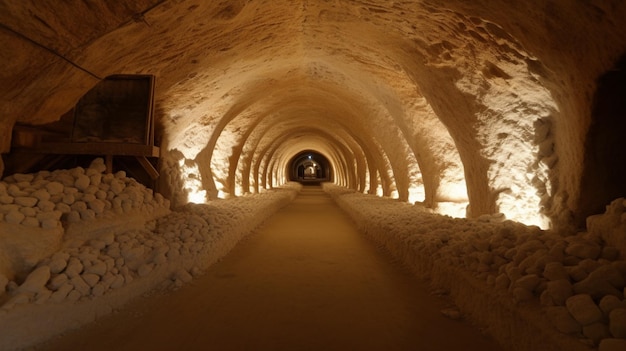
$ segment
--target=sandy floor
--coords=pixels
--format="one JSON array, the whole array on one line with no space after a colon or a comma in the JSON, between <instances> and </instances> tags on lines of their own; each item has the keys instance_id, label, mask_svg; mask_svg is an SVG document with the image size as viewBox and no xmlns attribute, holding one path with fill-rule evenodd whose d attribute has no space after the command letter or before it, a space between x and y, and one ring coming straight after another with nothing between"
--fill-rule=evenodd
<instances>
[{"instance_id":1,"label":"sandy floor","mask_svg":"<svg viewBox=\"0 0 626 351\"><path fill-rule=\"evenodd\" d=\"M305 187L297 199L274 216L261 228L202 276L174 293L139 299L122 311L44 345L37 350L319 350L501 350L498 346L466 323L445 318L440 311L448 306L442 299L429 295L427 289L359 233L332 200L317 187Z\"/></svg>"}]
</instances>

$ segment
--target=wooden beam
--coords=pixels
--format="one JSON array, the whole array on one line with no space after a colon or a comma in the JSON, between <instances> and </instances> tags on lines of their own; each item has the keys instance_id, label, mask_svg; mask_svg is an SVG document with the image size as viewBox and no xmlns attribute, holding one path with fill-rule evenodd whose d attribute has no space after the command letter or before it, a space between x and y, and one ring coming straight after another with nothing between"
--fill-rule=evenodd
<instances>
[{"instance_id":1,"label":"wooden beam","mask_svg":"<svg viewBox=\"0 0 626 351\"><path fill-rule=\"evenodd\" d=\"M106 173L112 173L113 169L113 155L105 155L105 161Z\"/></svg>"},{"instance_id":2,"label":"wooden beam","mask_svg":"<svg viewBox=\"0 0 626 351\"><path fill-rule=\"evenodd\" d=\"M41 153L52 154L73 154L96 155L138 156L153 157L160 157L160 148L155 146L150 145L126 143L116 143L96 142L78 143L43 142L33 147L23 147L15 148L14 151L21 152Z\"/></svg>"},{"instance_id":3,"label":"wooden beam","mask_svg":"<svg viewBox=\"0 0 626 351\"><path fill-rule=\"evenodd\" d=\"M136 156L137 159L141 165L146 171L151 178L153 180L154 180L158 179L159 175L159 173L158 172L145 156Z\"/></svg>"}]
</instances>

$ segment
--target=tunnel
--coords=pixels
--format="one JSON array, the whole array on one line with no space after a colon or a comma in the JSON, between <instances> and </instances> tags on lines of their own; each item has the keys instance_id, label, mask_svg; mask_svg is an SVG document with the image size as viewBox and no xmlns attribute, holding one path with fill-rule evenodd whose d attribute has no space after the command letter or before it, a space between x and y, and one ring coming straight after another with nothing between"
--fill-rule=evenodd
<instances>
[{"instance_id":1,"label":"tunnel","mask_svg":"<svg viewBox=\"0 0 626 351\"><path fill-rule=\"evenodd\" d=\"M296 181L305 184L318 184L324 182L333 182L332 169L327 158L320 154L312 150L306 150L299 153L292 158L288 164L289 176L289 181Z\"/></svg>"},{"instance_id":2,"label":"tunnel","mask_svg":"<svg viewBox=\"0 0 626 351\"><path fill-rule=\"evenodd\" d=\"M469 320L488 328L496 340L518 340L518 350L538 349L526 336L536 334L552 348L618 350L626 348L625 259L626 251L625 118L626 2L619 0L576 1L552 0L468 2L461 0L377 1L263 0L18 1L0 0L0 289L0 321L19 320L21 308L45 311L56 303L112 302L117 288L140 293L156 287L157 276L181 287L230 251L239 240L293 200L319 190L352 218L358 229L452 299ZM27 347L72 327L70 319L84 325L96 317L59 317L58 326L27 345L18 324L0 347ZM497 328L494 321L512 313L511 328ZM488 300L500 307L489 312Z\"/></svg>"}]
</instances>

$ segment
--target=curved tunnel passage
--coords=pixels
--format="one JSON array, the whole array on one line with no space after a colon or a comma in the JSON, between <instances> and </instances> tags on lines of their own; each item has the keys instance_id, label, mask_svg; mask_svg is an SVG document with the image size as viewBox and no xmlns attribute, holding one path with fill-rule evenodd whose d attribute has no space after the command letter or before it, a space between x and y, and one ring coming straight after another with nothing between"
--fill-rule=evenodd
<instances>
[{"instance_id":1,"label":"curved tunnel passage","mask_svg":"<svg viewBox=\"0 0 626 351\"><path fill-rule=\"evenodd\" d=\"M477 222L440 217L442 225L424 226L421 216L412 215L396 222L396 212L363 216L355 223L366 224L368 234L378 223L411 224L406 233L400 230L397 251L404 255L419 246L429 249L419 256L449 258L470 268L490 286L529 298L549 286L543 282L528 290L555 256L562 257L568 273L573 287L587 279L577 273L590 270L589 256L604 266L608 258L623 260L626 244L624 230L626 205L613 199L624 195L624 100L623 58L626 52L626 0L533 0L523 1L409 0L405 1L237 0L217 1L195 0L79 0L69 1L0 1L0 176L14 176L0 186L0 223L1 235L43 230L43 239L0 246L0 251L27 251L18 263L34 269L34 247L44 246L43 257L56 248L46 240L60 240L64 230L60 215L78 221L95 219L96 210L105 214L110 189L118 211L132 210L130 194L119 197L107 182L101 192L91 186L87 200L71 209L59 189L85 187L84 168L75 168L76 175L36 195L65 205L31 196L42 183L29 171L50 170L56 153L47 158L21 151L33 147L44 154L53 151L45 140L72 139L71 117L80 98L115 75L153 76L155 145L143 145L152 150L123 168L147 169L159 197L150 190L133 193L134 200L153 200L145 207L152 217L172 208L176 214L205 207L217 224L253 226L262 216L257 200L283 192L264 191L286 184L303 165L303 176L326 176L350 197L358 195L365 214L379 199L355 191L399 200L382 202L421 212L475 218ZM315 166L294 160L304 150L325 156L330 172L319 174ZM502 242L502 254L494 255L491 243L456 246L471 234ZM607 325L583 323L572 327L576 334L607 334ZM452 223L502 225L502 231L456 230ZM176 230L166 244L180 254L183 235L192 242L188 231ZM74 291L73 298L87 297L92 290L78 279ZM101 159L91 172L99 173L126 160L120 157L108 167ZM18 282L9 282L0 275L0 292L14 290ZM420 227L434 237L423 243L413 239ZM535 227L555 229L571 247ZM510 227L525 229L516 240L509 240ZM543 240L554 242L555 251L534 245ZM250 215L241 221L220 220L243 213ZM222 213L213 208L226 203L235 209ZM31 293L18 295L18 301L35 301ZM49 298L52 291L42 285L41 299ZM130 140L122 140L123 148L138 147ZM87 149L90 145L70 143L73 149ZM442 243L455 254L435 250ZM537 296L538 303L557 303ZM232 227L221 237L232 239ZM194 217L183 225L202 223ZM538 262L531 267L524 254ZM133 183L122 171L118 178ZM112 155L91 149L95 156ZM586 217L604 211L609 216ZM4 257L0 257L0 269L6 268ZM623 299L623 283L616 292ZM34 275L44 285L46 276ZM580 231L587 220L589 232ZM614 246L597 247L601 241ZM515 286L521 278L525 289ZM383 225L382 234L393 232ZM480 309L492 310L488 302ZM235 197L234 201L212 201Z\"/></svg>"},{"instance_id":2,"label":"curved tunnel passage","mask_svg":"<svg viewBox=\"0 0 626 351\"><path fill-rule=\"evenodd\" d=\"M5 70L1 93L0 152L10 159L15 125L36 126L56 121L73 107L78 99L106 77L115 74L147 74L156 76L155 107L161 152L159 187L176 205L242 195L281 185L291 179L286 167L291 156L307 148L325 154L332 167L332 181L347 188L419 204L438 212L461 217L502 214L505 218L536 226L568 228L593 210L585 208L589 192L585 172L589 159L584 138L593 122L591 112L599 80L626 51L626 36L622 27L626 6L622 1L576 2L558 0L548 3L538 0L515 4L501 0L486 4L454 0L407 1L400 3L348 1L340 3L296 0L211 2L188 0L179 3L148 0L119 2L118 6L5 2L0 5L1 38L5 53L16 53L22 60L2 55ZM13 172L9 162L0 164L4 174ZM616 193L600 198L594 209Z\"/></svg>"},{"instance_id":3,"label":"curved tunnel passage","mask_svg":"<svg viewBox=\"0 0 626 351\"><path fill-rule=\"evenodd\" d=\"M292 160L289 163L288 172L290 181L296 181L302 183L303 185L310 184L316 184L323 182L333 181L333 175L331 166L327 158L321 154L312 150L305 150L294 156Z\"/></svg>"}]
</instances>

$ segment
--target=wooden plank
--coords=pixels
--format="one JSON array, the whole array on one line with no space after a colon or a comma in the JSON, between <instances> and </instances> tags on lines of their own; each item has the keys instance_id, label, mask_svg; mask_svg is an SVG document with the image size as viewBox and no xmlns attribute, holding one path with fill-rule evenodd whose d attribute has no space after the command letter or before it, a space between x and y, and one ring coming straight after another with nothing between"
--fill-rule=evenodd
<instances>
[{"instance_id":1,"label":"wooden plank","mask_svg":"<svg viewBox=\"0 0 626 351\"><path fill-rule=\"evenodd\" d=\"M147 145L154 145L152 134L152 115L154 80L154 75L140 75L134 76L119 75L108 77L101 81L83 96L75 106L74 125L72 132L72 142L109 142L132 143Z\"/></svg>"},{"instance_id":2,"label":"wooden plank","mask_svg":"<svg viewBox=\"0 0 626 351\"><path fill-rule=\"evenodd\" d=\"M146 171L151 178L153 180L154 180L158 179L159 175L159 173L149 161L145 156L136 156L137 159L141 165Z\"/></svg>"},{"instance_id":3,"label":"wooden plank","mask_svg":"<svg viewBox=\"0 0 626 351\"><path fill-rule=\"evenodd\" d=\"M133 156L160 157L160 148L155 146L138 144L116 143L99 143L95 142L83 143L54 143L42 143L34 147L24 147L16 148L12 151L21 152L56 154L103 155Z\"/></svg>"}]
</instances>

